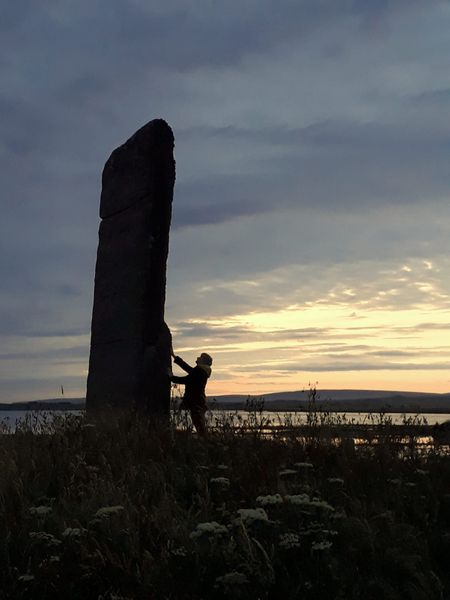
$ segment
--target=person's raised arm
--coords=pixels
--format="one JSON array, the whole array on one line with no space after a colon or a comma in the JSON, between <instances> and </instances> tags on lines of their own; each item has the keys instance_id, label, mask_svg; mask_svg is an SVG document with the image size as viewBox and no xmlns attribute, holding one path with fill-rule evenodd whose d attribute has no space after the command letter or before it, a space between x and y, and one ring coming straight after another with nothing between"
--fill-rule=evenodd
<instances>
[{"instance_id":1,"label":"person's raised arm","mask_svg":"<svg viewBox=\"0 0 450 600\"><path fill-rule=\"evenodd\" d=\"M190 373L193 371L193 367L192 367L184 361L183 360L181 357L177 356L175 356L174 359L174 363L181 367L182 369L188 373Z\"/></svg>"}]
</instances>

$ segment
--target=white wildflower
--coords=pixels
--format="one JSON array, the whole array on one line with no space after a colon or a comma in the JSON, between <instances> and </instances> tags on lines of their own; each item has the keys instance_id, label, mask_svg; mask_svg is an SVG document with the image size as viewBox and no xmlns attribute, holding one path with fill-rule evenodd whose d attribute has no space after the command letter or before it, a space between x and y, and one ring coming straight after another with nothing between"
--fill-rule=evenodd
<instances>
[{"instance_id":1,"label":"white wildflower","mask_svg":"<svg viewBox=\"0 0 450 600\"><path fill-rule=\"evenodd\" d=\"M175 549L171 551L172 555L180 557L186 557L187 555L187 550L183 547L178 547L180 548L175 548Z\"/></svg>"},{"instance_id":2,"label":"white wildflower","mask_svg":"<svg viewBox=\"0 0 450 600\"><path fill-rule=\"evenodd\" d=\"M49 559L49 562L52 563L60 562L60 557L56 555L51 555Z\"/></svg>"},{"instance_id":3,"label":"white wildflower","mask_svg":"<svg viewBox=\"0 0 450 600\"><path fill-rule=\"evenodd\" d=\"M83 425L82 424L82 429L88 429L95 428L95 424L91 423L87 423Z\"/></svg>"},{"instance_id":4,"label":"white wildflower","mask_svg":"<svg viewBox=\"0 0 450 600\"><path fill-rule=\"evenodd\" d=\"M310 503L310 499L308 495L306 494L299 494L297 495L286 495L285 497L285 501L291 504L298 505L307 505Z\"/></svg>"},{"instance_id":5,"label":"white wildflower","mask_svg":"<svg viewBox=\"0 0 450 600\"><path fill-rule=\"evenodd\" d=\"M216 584L220 584L226 586L241 585L249 583L249 581L245 574L235 571L232 572L228 573L223 576L216 578Z\"/></svg>"},{"instance_id":6,"label":"white wildflower","mask_svg":"<svg viewBox=\"0 0 450 600\"><path fill-rule=\"evenodd\" d=\"M334 509L331 505L324 501L322 501L317 498L310 499L307 494L300 494L296 495L285 495L285 501L291 504L308 508L315 508L322 509L330 511L334 511Z\"/></svg>"},{"instance_id":7,"label":"white wildflower","mask_svg":"<svg viewBox=\"0 0 450 600\"><path fill-rule=\"evenodd\" d=\"M18 580L24 582L28 582L34 580L35 578L33 575L25 574L18 577Z\"/></svg>"},{"instance_id":8,"label":"white wildflower","mask_svg":"<svg viewBox=\"0 0 450 600\"><path fill-rule=\"evenodd\" d=\"M415 472L420 475L425 476L429 474L429 471L417 468Z\"/></svg>"},{"instance_id":9,"label":"white wildflower","mask_svg":"<svg viewBox=\"0 0 450 600\"><path fill-rule=\"evenodd\" d=\"M322 509L330 511L334 511L335 509L328 503L317 498L313 498L310 503L313 507Z\"/></svg>"},{"instance_id":10,"label":"white wildflower","mask_svg":"<svg viewBox=\"0 0 450 600\"><path fill-rule=\"evenodd\" d=\"M39 532L30 532L29 537L33 540L39 542L43 542L49 546L57 546L61 544L61 541L55 537L51 534L46 532L41 531Z\"/></svg>"},{"instance_id":11,"label":"white wildflower","mask_svg":"<svg viewBox=\"0 0 450 600\"><path fill-rule=\"evenodd\" d=\"M220 464L215 467L219 470L227 470L230 468L226 465L224 464Z\"/></svg>"},{"instance_id":12,"label":"white wildflower","mask_svg":"<svg viewBox=\"0 0 450 600\"><path fill-rule=\"evenodd\" d=\"M195 539L200 537L204 535L219 535L223 534L228 533L227 528L223 525L220 524L215 521L211 521L213 522L209 522L199 523L196 528L190 535L190 539Z\"/></svg>"},{"instance_id":13,"label":"white wildflower","mask_svg":"<svg viewBox=\"0 0 450 600\"><path fill-rule=\"evenodd\" d=\"M211 484L223 487L229 487L230 485L230 481L228 478L224 477L216 477L210 479L210 484Z\"/></svg>"},{"instance_id":14,"label":"white wildflower","mask_svg":"<svg viewBox=\"0 0 450 600\"><path fill-rule=\"evenodd\" d=\"M394 479L388 479L387 481L393 485L401 485L401 479L396 478Z\"/></svg>"},{"instance_id":15,"label":"white wildflower","mask_svg":"<svg viewBox=\"0 0 450 600\"><path fill-rule=\"evenodd\" d=\"M113 514L117 514L123 510L125 510L123 506L118 505L116 506L108 506L98 509L94 516L94 517L101 518L107 518Z\"/></svg>"},{"instance_id":16,"label":"white wildflower","mask_svg":"<svg viewBox=\"0 0 450 600\"><path fill-rule=\"evenodd\" d=\"M324 541L320 542L313 542L310 548L314 551L324 551L329 550L332 546L332 542L327 541Z\"/></svg>"},{"instance_id":17,"label":"white wildflower","mask_svg":"<svg viewBox=\"0 0 450 600\"><path fill-rule=\"evenodd\" d=\"M254 509L239 509L238 512L240 518L245 525L250 524L257 521L262 522L268 522L268 516L265 510L261 508Z\"/></svg>"},{"instance_id":18,"label":"white wildflower","mask_svg":"<svg viewBox=\"0 0 450 600\"><path fill-rule=\"evenodd\" d=\"M333 515L330 516L334 519L337 520L346 518L346 513L342 511L337 511L336 513L335 511Z\"/></svg>"},{"instance_id":19,"label":"white wildflower","mask_svg":"<svg viewBox=\"0 0 450 600\"><path fill-rule=\"evenodd\" d=\"M327 479L328 483L338 485L342 485L344 484L344 480L342 478L336 477L331 477Z\"/></svg>"},{"instance_id":20,"label":"white wildflower","mask_svg":"<svg viewBox=\"0 0 450 600\"><path fill-rule=\"evenodd\" d=\"M412 482L407 482L406 485L406 487L410 487L411 488L416 487L416 483Z\"/></svg>"},{"instance_id":21,"label":"white wildflower","mask_svg":"<svg viewBox=\"0 0 450 600\"><path fill-rule=\"evenodd\" d=\"M282 477L287 477L291 476L296 475L298 474L296 470L290 469L286 469L279 471L279 476Z\"/></svg>"},{"instance_id":22,"label":"white wildflower","mask_svg":"<svg viewBox=\"0 0 450 600\"><path fill-rule=\"evenodd\" d=\"M259 496L256 499L256 503L261 505L264 506L268 506L272 505L281 504L283 503L283 499L279 493L273 495Z\"/></svg>"},{"instance_id":23,"label":"white wildflower","mask_svg":"<svg viewBox=\"0 0 450 600\"><path fill-rule=\"evenodd\" d=\"M88 531L84 528L72 528L68 527L70 528L66 528L62 534L63 537L79 537L85 534Z\"/></svg>"},{"instance_id":24,"label":"white wildflower","mask_svg":"<svg viewBox=\"0 0 450 600\"><path fill-rule=\"evenodd\" d=\"M312 469L314 468L312 463L306 462L298 462L294 464L295 467L299 469Z\"/></svg>"},{"instance_id":25,"label":"white wildflower","mask_svg":"<svg viewBox=\"0 0 450 600\"><path fill-rule=\"evenodd\" d=\"M300 538L297 534L291 533L287 533L280 536L279 546L284 549L289 549L301 547Z\"/></svg>"},{"instance_id":26,"label":"white wildflower","mask_svg":"<svg viewBox=\"0 0 450 600\"><path fill-rule=\"evenodd\" d=\"M29 510L30 514L38 516L44 516L52 512L52 508L48 506L41 505L41 506L34 507L30 507Z\"/></svg>"}]
</instances>

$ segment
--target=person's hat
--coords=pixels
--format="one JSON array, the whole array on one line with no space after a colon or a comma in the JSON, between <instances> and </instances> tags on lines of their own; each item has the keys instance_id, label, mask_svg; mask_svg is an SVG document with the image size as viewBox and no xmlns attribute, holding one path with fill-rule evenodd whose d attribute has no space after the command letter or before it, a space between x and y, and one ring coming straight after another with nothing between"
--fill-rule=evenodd
<instances>
[{"instance_id":1,"label":"person's hat","mask_svg":"<svg viewBox=\"0 0 450 600\"><path fill-rule=\"evenodd\" d=\"M211 366L213 361L212 357L209 354L205 353L201 353L200 357L199 358L199 363L202 364L206 365Z\"/></svg>"}]
</instances>

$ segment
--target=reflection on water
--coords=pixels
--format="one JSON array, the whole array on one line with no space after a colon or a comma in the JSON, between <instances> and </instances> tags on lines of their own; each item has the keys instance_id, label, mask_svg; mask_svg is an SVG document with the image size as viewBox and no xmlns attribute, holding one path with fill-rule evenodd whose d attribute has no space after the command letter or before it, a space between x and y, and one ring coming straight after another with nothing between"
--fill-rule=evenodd
<instances>
[{"instance_id":1,"label":"reflection on water","mask_svg":"<svg viewBox=\"0 0 450 600\"><path fill-rule=\"evenodd\" d=\"M212 410L207 413L210 424L226 420L237 425L255 418L254 414L259 422L264 421L274 425L284 426L288 425L292 426L308 424L309 413L298 411L285 411L281 412L267 411L260 411L254 412L242 410ZM353 412L337 412L317 413L319 419L321 414L325 416L327 420L336 424L345 424L372 425L380 422L380 413ZM433 425L443 423L450 420L450 413L421 413L417 414L391 413L382 413L382 417L385 422L388 418L393 425L405 424L405 420L420 419L421 424ZM83 415L85 410L63 411L22 411L0 411L0 421L13 425L24 420L27 415L44 415L51 420L53 415L62 415L66 414Z\"/></svg>"},{"instance_id":2,"label":"reflection on water","mask_svg":"<svg viewBox=\"0 0 450 600\"><path fill-rule=\"evenodd\" d=\"M430 428L450 420L450 414L422 413L417 415L400 413L364 413L283 411L279 413L261 410L212 410L207 413L208 424L210 428L226 431L236 429L243 432L247 430L255 431L266 436L282 439L290 433L308 436L320 429L321 436L326 436L330 443L342 443L344 439L356 446L363 446L378 443L378 437L382 432L383 440L389 439L390 442L405 446L413 440L416 446L428 447L436 441L430 434ZM68 411L0 411L0 432L12 434L20 424L26 423L36 434L47 430L55 418L59 419L69 416L84 416L85 410ZM173 413L177 428L183 429L191 424L187 414L180 418L177 411ZM447 439L442 443L447 444Z\"/></svg>"},{"instance_id":3,"label":"reflection on water","mask_svg":"<svg viewBox=\"0 0 450 600\"><path fill-rule=\"evenodd\" d=\"M413 424L420 420L420 424L429 425L440 424L450 420L450 413L422 413L418 414L392 413L373 413L359 412L355 413L345 412L319 412L315 413L317 420L324 420L333 424L352 425L375 425L380 423L381 418L385 424L388 420L393 425ZM284 411L279 413L271 411L257 411L256 415L259 421L266 421L274 425L286 426L287 424L291 426L304 425L309 423L311 418L310 413L297 411ZM208 413L211 424L216 420L232 420L237 424L241 421L247 421L253 418L254 413L242 410L231 411L223 410L213 410Z\"/></svg>"},{"instance_id":4,"label":"reflection on water","mask_svg":"<svg viewBox=\"0 0 450 600\"><path fill-rule=\"evenodd\" d=\"M82 416L85 412L84 410L64 411L27 411L23 410L21 411L0 411L0 425L4 433L7 428L12 432L16 429L17 425L26 421L31 425L37 424L37 425L45 423L49 424L53 421L55 417L62 417L68 415Z\"/></svg>"}]
</instances>

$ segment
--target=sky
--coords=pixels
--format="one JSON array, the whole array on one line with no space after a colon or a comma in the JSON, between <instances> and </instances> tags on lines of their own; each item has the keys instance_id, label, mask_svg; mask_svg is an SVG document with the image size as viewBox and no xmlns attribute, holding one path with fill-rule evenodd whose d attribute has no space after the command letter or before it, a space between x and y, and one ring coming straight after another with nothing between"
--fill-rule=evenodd
<instances>
[{"instance_id":1,"label":"sky","mask_svg":"<svg viewBox=\"0 0 450 600\"><path fill-rule=\"evenodd\" d=\"M347 388L450 392L450 202L450 3L432 0L243 0L220 3L209 0L41 0L2 1L0 23L0 166L1 171L0 270L0 402L61 397L61 384L66 397L83 397L86 389L102 169L111 151L152 118L165 118L174 131L177 170L168 266L166 319L173 333L175 351L191 364L201 351L209 351L214 360L208 395L237 393L257 395L286 390Z\"/></svg>"}]
</instances>

